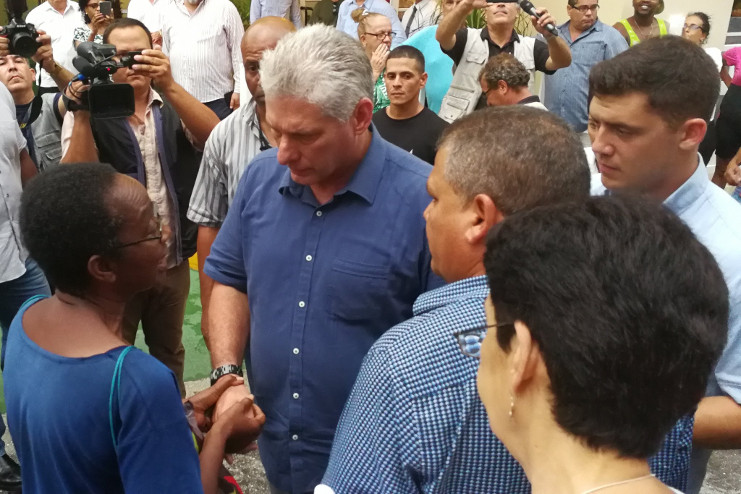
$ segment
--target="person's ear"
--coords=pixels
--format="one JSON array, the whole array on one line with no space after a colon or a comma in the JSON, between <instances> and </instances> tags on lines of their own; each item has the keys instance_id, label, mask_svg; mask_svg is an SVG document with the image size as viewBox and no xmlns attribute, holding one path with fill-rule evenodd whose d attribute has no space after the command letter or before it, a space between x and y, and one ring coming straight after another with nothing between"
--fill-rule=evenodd
<instances>
[{"instance_id":1,"label":"person's ear","mask_svg":"<svg viewBox=\"0 0 741 494\"><path fill-rule=\"evenodd\" d=\"M465 237L468 242L473 245L479 244L485 246L487 234L492 227L504 219L504 216L489 196L485 194L479 194L474 197L469 206L472 220L465 232Z\"/></svg>"},{"instance_id":2,"label":"person's ear","mask_svg":"<svg viewBox=\"0 0 741 494\"><path fill-rule=\"evenodd\" d=\"M529 327L523 322L518 320L514 322L515 334L511 341L511 349L510 353L512 378L512 388L515 394L521 392L533 379L536 376L538 367L543 360L538 344L533 340Z\"/></svg>"},{"instance_id":3,"label":"person's ear","mask_svg":"<svg viewBox=\"0 0 741 494\"><path fill-rule=\"evenodd\" d=\"M689 151L696 150L705 137L707 130L707 123L704 119L698 118L694 118L686 121L682 124L679 130L679 146L682 151Z\"/></svg>"},{"instance_id":4,"label":"person's ear","mask_svg":"<svg viewBox=\"0 0 741 494\"><path fill-rule=\"evenodd\" d=\"M428 74L425 72L424 71L420 77L420 88L424 88L426 85L428 78Z\"/></svg>"},{"instance_id":5,"label":"person's ear","mask_svg":"<svg viewBox=\"0 0 741 494\"><path fill-rule=\"evenodd\" d=\"M96 254L90 257L87 264L88 273L92 279L108 284L112 284L116 282L117 276L115 269L115 262L101 255Z\"/></svg>"},{"instance_id":6,"label":"person's ear","mask_svg":"<svg viewBox=\"0 0 741 494\"><path fill-rule=\"evenodd\" d=\"M497 89L500 94L505 95L507 94L509 88L507 83L503 80L499 80Z\"/></svg>"},{"instance_id":7,"label":"person's ear","mask_svg":"<svg viewBox=\"0 0 741 494\"><path fill-rule=\"evenodd\" d=\"M367 131L371 123L373 115L373 102L368 98L362 98L357 104L350 119L353 131L357 136Z\"/></svg>"}]
</instances>

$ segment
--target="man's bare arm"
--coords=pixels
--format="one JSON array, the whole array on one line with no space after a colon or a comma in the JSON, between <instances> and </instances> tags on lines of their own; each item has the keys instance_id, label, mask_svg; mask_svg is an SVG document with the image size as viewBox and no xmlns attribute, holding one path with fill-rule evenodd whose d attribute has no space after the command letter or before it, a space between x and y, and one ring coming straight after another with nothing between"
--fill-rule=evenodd
<instances>
[{"instance_id":1,"label":"man's bare arm","mask_svg":"<svg viewBox=\"0 0 741 494\"><path fill-rule=\"evenodd\" d=\"M249 317L248 298L246 294L236 289L214 281L209 306L209 327L207 345L210 351L212 364L214 368L224 365L237 364L242 361L245 347L249 334Z\"/></svg>"},{"instance_id":2,"label":"man's bare arm","mask_svg":"<svg viewBox=\"0 0 741 494\"><path fill-rule=\"evenodd\" d=\"M203 270L206 259L210 253L211 247L220 229L218 228L203 226L198 226L197 249L198 266L200 289L200 294L202 309L201 328L203 336L207 346L210 351L208 326L209 320L209 304L214 282Z\"/></svg>"},{"instance_id":3,"label":"man's bare arm","mask_svg":"<svg viewBox=\"0 0 741 494\"><path fill-rule=\"evenodd\" d=\"M741 406L728 396L715 396L702 399L695 414L695 421L693 437L694 445L710 449L736 449L741 448Z\"/></svg>"},{"instance_id":4,"label":"man's bare arm","mask_svg":"<svg viewBox=\"0 0 741 494\"><path fill-rule=\"evenodd\" d=\"M81 110L75 113L74 118L74 123L69 142L69 147L59 163L98 162L99 159L90 124L90 116L89 112Z\"/></svg>"},{"instance_id":5,"label":"man's bare arm","mask_svg":"<svg viewBox=\"0 0 741 494\"><path fill-rule=\"evenodd\" d=\"M20 153L21 175L21 180L22 186L25 186L27 182L37 174L37 169L27 149L23 149Z\"/></svg>"},{"instance_id":6,"label":"man's bare arm","mask_svg":"<svg viewBox=\"0 0 741 494\"><path fill-rule=\"evenodd\" d=\"M169 59L161 50L143 50L142 55L137 55L135 59L137 63L131 67L136 72L152 78L155 86L172 105L180 117L185 126L195 139L195 144L202 149L212 130L220 121L214 112L200 102L174 81L171 72Z\"/></svg>"},{"instance_id":7,"label":"man's bare arm","mask_svg":"<svg viewBox=\"0 0 741 494\"><path fill-rule=\"evenodd\" d=\"M450 50L455 46L456 38L456 33L468 15L476 8L485 8L486 4L485 0L462 0L453 10L443 17L438 26L436 33L436 38L443 50Z\"/></svg>"}]
</instances>

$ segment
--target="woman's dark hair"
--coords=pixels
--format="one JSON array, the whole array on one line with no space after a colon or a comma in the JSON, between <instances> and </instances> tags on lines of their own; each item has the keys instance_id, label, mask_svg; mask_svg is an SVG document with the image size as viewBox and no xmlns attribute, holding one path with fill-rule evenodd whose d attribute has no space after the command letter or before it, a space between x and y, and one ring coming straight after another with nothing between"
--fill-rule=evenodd
<instances>
[{"instance_id":1,"label":"woman's dark hair","mask_svg":"<svg viewBox=\"0 0 741 494\"><path fill-rule=\"evenodd\" d=\"M661 206L633 197L591 197L584 202L539 207L512 215L490 230L484 262L498 323L521 321L527 326L543 357L550 381L552 414L561 428L595 450L608 449L624 457L644 459L655 453L674 424L692 411L704 394L709 376L726 343L729 310L728 291L721 271L713 257L676 215ZM515 328L511 325L496 329L497 344L508 353Z\"/></svg>"},{"instance_id":2,"label":"woman's dark hair","mask_svg":"<svg viewBox=\"0 0 741 494\"><path fill-rule=\"evenodd\" d=\"M81 14L85 24L88 24L92 22L92 21L89 17L86 12L86 8L90 0L78 0L78 3Z\"/></svg>"},{"instance_id":3,"label":"woman's dark hair","mask_svg":"<svg viewBox=\"0 0 741 494\"><path fill-rule=\"evenodd\" d=\"M694 12L688 14L687 17L694 16L700 18L702 22L701 30L707 37L709 34L711 25L710 24L710 19L708 15L702 12Z\"/></svg>"},{"instance_id":4,"label":"woman's dark hair","mask_svg":"<svg viewBox=\"0 0 741 494\"><path fill-rule=\"evenodd\" d=\"M31 180L23 192L21 203L20 223L22 236L31 257L37 261L51 283L61 291L75 295L83 295L89 284L87 263L91 256L106 253L116 255L112 249L116 244L120 221L113 216L106 203L110 191L118 174L110 165L98 163L82 163L57 166Z\"/></svg>"}]
</instances>

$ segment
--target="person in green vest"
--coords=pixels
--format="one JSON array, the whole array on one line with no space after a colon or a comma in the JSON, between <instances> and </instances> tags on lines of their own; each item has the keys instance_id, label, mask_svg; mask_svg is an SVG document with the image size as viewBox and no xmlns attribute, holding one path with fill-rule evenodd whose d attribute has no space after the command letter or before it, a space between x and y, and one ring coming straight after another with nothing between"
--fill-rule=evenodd
<instances>
[{"instance_id":1,"label":"person in green vest","mask_svg":"<svg viewBox=\"0 0 741 494\"><path fill-rule=\"evenodd\" d=\"M664 0L633 0L634 16L621 20L612 26L619 31L631 47L645 40L656 37L665 36L669 31L669 27L668 23L655 17L664 11Z\"/></svg>"}]
</instances>

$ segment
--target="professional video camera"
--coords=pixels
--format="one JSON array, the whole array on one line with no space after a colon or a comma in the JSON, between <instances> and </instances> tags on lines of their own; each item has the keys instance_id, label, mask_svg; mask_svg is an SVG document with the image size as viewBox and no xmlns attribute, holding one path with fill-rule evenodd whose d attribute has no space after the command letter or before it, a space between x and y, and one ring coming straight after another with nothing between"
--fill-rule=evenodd
<instances>
[{"instance_id":1,"label":"professional video camera","mask_svg":"<svg viewBox=\"0 0 741 494\"><path fill-rule=\"evenodd\" d=\"M77 46L77 55L73 60L74 67L79 71L78 79L92 84L81 106L71 101L70 110L83 109L89 110L92 116L100 119L124 117L132 115L135 109L134 92L131 85L111 82L111 77L119 68L130 67L135 63L134 56L142 52L130 52L122 56L118 61L113 58L117 55L115 45L83 42Z\"/></svg>"},{"instance_id":2,"label":"professional video camera","mask_svg":"<svg viewBox=\"0 0 741 494\"><path fill-rule=\"evenodd\" d=\"M1 27L0 34L8 37L10 44L10 53L29 58L34 55L40 45L36 40L38 34L33 24L28 24L23 20L22 15L27 9L27 5L25 0L7 0L7 13L10 20L9 25Z\"/></svg>"}]
</instances>

